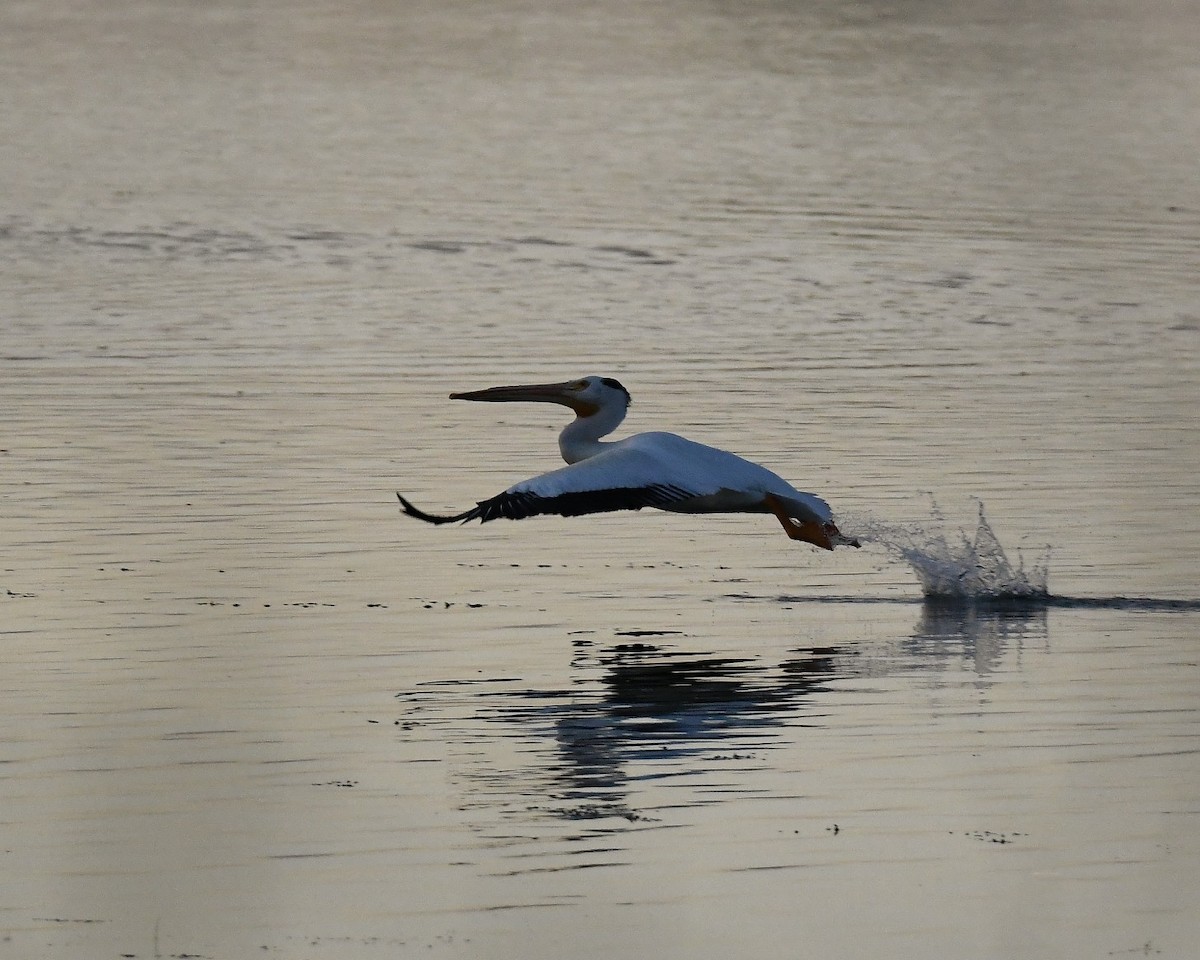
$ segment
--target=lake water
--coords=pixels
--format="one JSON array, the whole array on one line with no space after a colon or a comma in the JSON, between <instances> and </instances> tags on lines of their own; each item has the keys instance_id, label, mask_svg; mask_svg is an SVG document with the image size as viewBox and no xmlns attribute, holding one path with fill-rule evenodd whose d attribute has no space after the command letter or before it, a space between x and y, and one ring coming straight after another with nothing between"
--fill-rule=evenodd
<instances>
[{"instance_id":1,"label":"lake water","mask_svg":"<svg viewBox=\"0 0 1200 960\"><path fill-rule=\"evenodd\" d=\"M0 8L0 271L1 540L0 956L17 958L760 957L1192 958L1200 935L1200 440L1200 177L1200 8L1189 2L1020 4L623 2L49 2ZM771 518L626 514L435 528L399 516L396 489L432 512L457 511L556 464L560 408L451 404L449 391L592 374L619 377L635 396L627 429L671 429L758 460L828 501L865 548L827 553L787 540ZM1021 604L982 600L997 575L1046 595ZM957 594L927 601L920 574Z\"/></svg>"}]
</instances>

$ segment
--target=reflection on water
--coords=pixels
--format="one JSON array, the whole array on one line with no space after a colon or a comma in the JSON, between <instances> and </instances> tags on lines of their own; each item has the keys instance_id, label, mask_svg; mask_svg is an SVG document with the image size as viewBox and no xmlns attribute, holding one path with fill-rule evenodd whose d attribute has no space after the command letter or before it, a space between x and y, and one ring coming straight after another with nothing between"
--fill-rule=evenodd
<instances>
[{"instance_id":1,"label":"reflection on water","mask_svg":"<svg viewBox=\"0 0 1200 960\"><path fill-rule=\"evenodd\" d=\"M471 805L509 808L520 816L536 811L574 820L616 816L639 821L657 819L640 790L646 780L668 785L676 777L687 797L673 796L668 805L677 808L760 791L761 785L729 786L718 793L694 789L697 772L733 762L762 765L763 751L787 747L806 729L826 725L821 696L853 688L856 679L967 669L983 680L1006 660L1017 662L1028 644L1044 651L1049 641L1046 608L992 608L924 603L912 636L881 646L865 643L791 649L785 657L698 655L691 649L641 642L596 649L592 641L576 639L569 680L563 685L533 688L518 678L430 681L396 695L401 707L400 725L421 739L433 730L485 721L495 735L522 743L520 768L494 770L471 765Z\"/></svg>"},{"instance_id":2,"label":"reflection on water","mask_svg":"<svg viewBox=\"0 0 1200 960\"><path fill-rule=\"evenodd\" d=\"M922 615L912 637L901 646L905 652L919 662L927 662L932 670L942 666L947 658L960 658L968 662L979 675L985 675L998 667L1006 653L1017 652L1027 643L1044 644L1049 642L1048 610L1042 605L1019 605L984 606L926 602L922 607Z\"/></svg>"},{"instance_id":3,"label":"reflection on water","mask_svg":"<svg viewBox=\"0 0 1200 960\"><path fill-rule=\"evenodd\" d=\"M409 719L426 724L430 717L463 714L500 725L502 733L533 744L532 754L540 758L537 771L476 773L480 779L506 793L517 792L529 809L542 809L567 818L618 816L647 819L630 808L630 794L639 780L688 775L695 767L716 761L746 760L784 735L777 728L804 726L810 700L837 674L835 650L795 650L788 659L772 667L758 659L708 656L639 643L620 645L595 653L578 646L569 685L560 689L528 689L516 681L471 684L437 683L397 695Z\"/></svg>"}]
</instances>

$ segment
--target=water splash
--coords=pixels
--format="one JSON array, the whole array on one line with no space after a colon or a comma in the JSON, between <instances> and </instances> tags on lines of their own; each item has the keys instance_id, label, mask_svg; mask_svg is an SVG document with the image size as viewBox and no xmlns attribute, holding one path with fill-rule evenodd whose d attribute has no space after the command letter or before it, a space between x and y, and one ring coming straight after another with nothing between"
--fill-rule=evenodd
<instances>
[{"instance_id":1,"label":"water splash","mask_svg":"<svg viewBox=\"0 0 1200 960\"><path fill-rule=\"evenodd\" d=\"M933 507L934 519L941 527L933 530L921 525L905 526L867 518L858 519L853 525L855 534L865 543L875 543L909 565L918 578L926 601L965 604L1043 603L1049 600L1048 581L1049 547L1028 569L1019 551L1016 566L1011 562L987 520L983 504L979 503L978 520L973 536L960 529L954 534L947 534L944 519L935 502Z\"/></svg>"}]
</instances>

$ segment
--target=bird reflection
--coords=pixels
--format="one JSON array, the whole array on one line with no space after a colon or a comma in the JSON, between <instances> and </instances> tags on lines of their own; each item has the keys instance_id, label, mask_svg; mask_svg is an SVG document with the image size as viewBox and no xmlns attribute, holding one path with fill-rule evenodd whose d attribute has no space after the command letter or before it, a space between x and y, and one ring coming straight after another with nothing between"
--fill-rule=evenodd
<instances>
[{"instance_id":1,"label":"bird reflection","mask_svg":"<svg viewBox=\"0 0 1200 960\"><path fill-rule=\"evenodd\" d=\"M607 668L601 705L611 718L635 721L651 717L655 734L663 735L662 722L668 723L672 735L691 739L711 737L729 729L772 722L774 714L790 707L819 688L832 671L832 658L809 651L804 659L787 661L774 671L751 659L675 655L648 645L634 645L630 648L617 648L602 661Z\"/></svg>"},{"instance_id":2,"label":"bird reflection","mask_svg":"<svg viewBox=\"0 0 1200 960\"><path fill-rule=\"evenodd\" d=\"M1032 639L1047 637L1045 607L924 604L911 634L889 639L859 639L834 646L793 648L782 660L698 653L645 642L601 646L577 639L568 682L534 687L517 677L441 681L398 695L409 707L401 728L428 732L462 760L455 768L466 782L463 807L526 820L531 812L565 821L658 820L657 808L708 803L762 789L764 771L772 769L770 751L797 743L795 728L825 723L815 703L832 689L835 679L926 674L935 683L968 665L986 689L987 677ZM628 824L590 825L588 834L626 828ZM662 788L679 785L688 789L664 795Z\"/></svg>"},{"instance_id":3,"label":"bird reflection","mask_svg":"<svg viewBox=\"0 0 1200 960\"><path fill-rule=\"evenodd\" d=\"M563 755L574 768L618 765L629 760L648 756L682 758L737 744L744 748L770 745L775 727L795 721L802 703L819 690L833 674L833 658L807 651L773 669L752 659L673 654L651 645L638 644L614 648L599 659L603 670L596 699L577 703L554 718L556 737Z\"/></svg>"},{"instance_id":4,"label":"bird reflection","mask_svg":"<svg viewBox=\"0 0 1200 960\"><path fill-rule=\"evenodd\" d=\"M629 820L653 819L652 815L629 808L629 794L634 783L677 777L726 776L721 771L752 760L785 741L784 728L805 723L806 704L837 675L837 651L830 648L800 649L776 666L755 659L673 652L650 643L616 645L593 654L588 645L577 651L574 681L567 690L472 688L477 718L497 724L531 748L520 750L522 763L535 762L519 772L472 765L476 802L491 806L503 795L562 818L577 820L616 816Z\"/></svg>"}]
</instances>

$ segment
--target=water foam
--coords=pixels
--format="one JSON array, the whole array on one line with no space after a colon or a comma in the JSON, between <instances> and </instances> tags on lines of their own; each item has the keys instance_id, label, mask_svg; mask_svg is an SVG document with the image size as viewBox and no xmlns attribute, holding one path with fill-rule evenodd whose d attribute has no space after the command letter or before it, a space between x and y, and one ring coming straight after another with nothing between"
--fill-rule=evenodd
<instances>
[{"instance_id":1,"label":"water foam","mask_svg":"<svg viewBox=\"0 0 1200 960\"><path fill-rule=\"evenodd\" d=\"M933 525L900 525L872 518L858 518L851 524L854 534L865 543L877 544L909 565L917 577L926 601L965 604L1041 603L1049 600L1048 581L1049 547L1028 569L1019 551L1016 566L1012 564L987 520L983 504L979 502L977 523L973 536L963 529L948 534L945 520L935 502L933 506Z\"/></svg>"}]
</instances>

